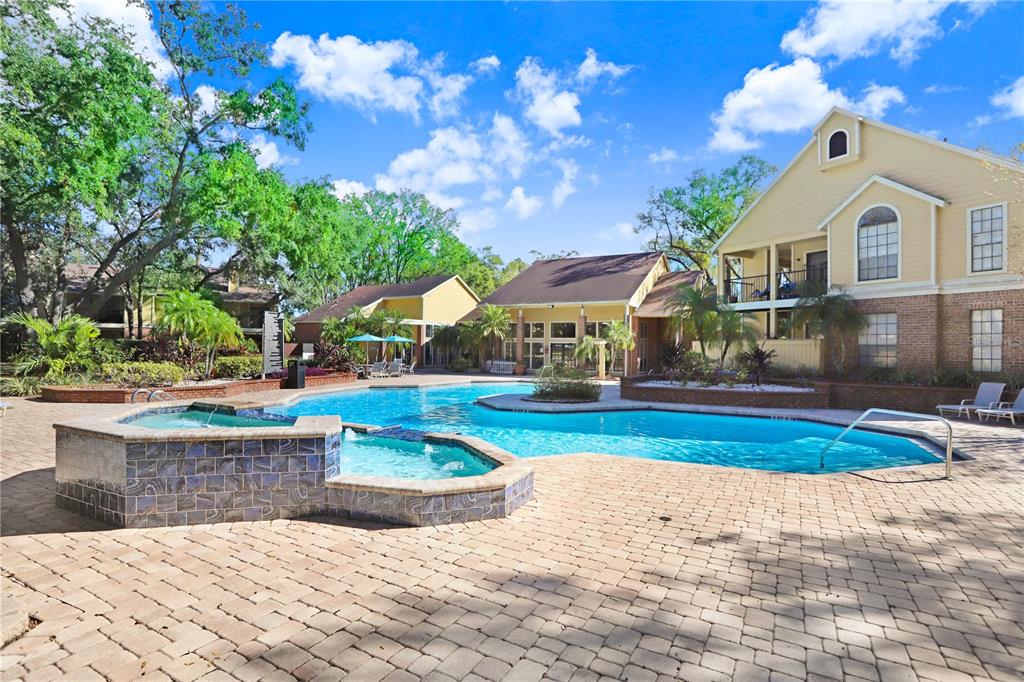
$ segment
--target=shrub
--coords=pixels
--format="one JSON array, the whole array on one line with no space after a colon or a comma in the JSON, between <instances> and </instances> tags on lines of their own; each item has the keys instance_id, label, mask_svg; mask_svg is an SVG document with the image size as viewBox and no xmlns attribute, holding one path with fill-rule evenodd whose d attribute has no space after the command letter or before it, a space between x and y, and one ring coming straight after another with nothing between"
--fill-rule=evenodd
<instances>
[{"instance_id":1,"label":"shrub","mask_svg":"<svg viewBox=\"0 0 1024 682\"><path fill-rule=\"evenodd\" d=\"M0 395L7 396L31 396L39 394L42 382L40 378L31 376L19 377L4 377L0 382Z\"/></svg>"},{"instance_id":2,"label":"shrub","mask_svg":"<svg viewBox=\"0 0 1024 682\"><path fill-rule=\"evenodd\" d=\"M534 389L533 397L541 400L589 402L599 400L601 393L601 387L581 369L557 366L543 368L538 376Z\"/></svg>"},{"instance_id":3,"label":"shrub","mask_svg":"<svg viewBox=\"0 0 1024 682\"><path fill-rule=\"evenodd\" d=\"M358 370L351 347L332 343L322 342L314 345L314 355L312 363L315 367L337 372L354 373ZM314 376L309 374L307 367L307 376Z\"/></svg>"},{"instance_id":4,"label":"shrub","mask_svg":"<svg viewBox=\"0 0 1024 682\"><path fill-rule=\"evenodd\" d=\"M130 360L149 362L169 362L184 368L188 377L198 377L199 369L204 360L204 355L200 349L179 344L177 340L162 336L153 336L140 341L135 341L125 346L130 352Z\"/></svg>"},{"instance_id":5,"label":"shrub","mask_svg":"<svg viewBox=\"0 0 1024 682\"><path fill-rule=\"evenodd\" d=\"M659 361L662 369L679 371L684 358L688 352L686 344L680 343L671 343L663 346L659 348Z\"/></svg>"},{"instance_id":6,"label":"shrub","mask_svg":"<svg viewBox=\"0 0 1024 682\"><path fill-rule=\"evenodd\" d=\"M770 371L773 360L777 353L774 349L766 349L763 345L753 346L739 354L738 359L741 367L754 377L756 384L761 385L764 376Z\"/></svg>"},{"instance_id":7,"label":"shrub","mask_svg":"<svg viewBox=\"0 0 1024 682\"><path fill-rule=\"evenodd\" d=\"M263 361L261 356L244 355L246 356L226 356L218 357L215 361L213 375L219 378L248 378L260 376L263 370Z\"/></svg>"},{"instance_id":8,"label":"shrub","mask_svg":"<svg viewBox=\"0 0 1024 682\"><path fill-rule=\"evenodd\" d=\"M125 387L169 386L180 383L185 379L186 373L183 368L172 363L160 362L124 362L122 363L109 363L102 366L100 376L104 381Z\"/></svg>"},{"instance_id":9,"label":"shrub","mask_svg":"<svg viewBox=\"0 0 1024 682\"><path fill-rule=\"evenodd\" d=\"M471 362L465 358L457 358L447 365L447 370L455 372L465 372L470 370L472 366Z\"/></svg>"}]
</instances>

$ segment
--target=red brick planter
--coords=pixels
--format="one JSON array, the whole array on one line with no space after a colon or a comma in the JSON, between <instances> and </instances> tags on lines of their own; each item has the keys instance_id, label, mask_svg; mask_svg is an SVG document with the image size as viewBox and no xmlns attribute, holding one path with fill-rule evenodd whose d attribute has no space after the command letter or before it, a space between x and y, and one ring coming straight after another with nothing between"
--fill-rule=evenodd
<instances>
[{"instance_id":1,"label":"red brick planter","mask_svg":"<svg viewBox=\"0 0 1024 682\"><path fill-rule=\"evenodd\" d=\"M43 386L41 390L41 400L48 402L77 403L129 403L136 388L126 388L107 385L85 386ZM194 385L161 389L178 399L223 398L253 392L285 388L286 379L254 379L207 385ZM338 373L306 378L305 383L307 388L313 388L354 382L357 378L356 374Z\"/></svg>"},{"instance_id":2,"label":"red brick planter","mask_svg":"<svg viewBox=\"0 0 1024 682\"><path fill-rule=\"evenodd\" d=\"M782 391L762 392L705 388L690 388L659 386L639 386L644 382L661 379L655 376L625 377L621 382L621 397L626 399L644 401L727 406L771 408L778 407L788 407L808 409L819 409L829 407L829 392L827 384L791 384L796 388L814 387L815 391ZM790 382L771 382L778 384Z\"/></svg>"},{"instance_id":3,"label":"red brick planter","mask_svg":"<svg viewBox=\"0 0 1024 682\"><path fill-rule=\"evenodd\" d=\"M747 392L732 390L699 389L647 386L636 386L641 383L662 378L657 376L636 376L622 380L621 397L631 400L746 407L787 407L808 409L823 408L862 410L874 407L929 414L934 413L936 405L957 403L966 398L973 398L976 388L939 387L870 383L855 383L820 381L800 384L794 382L772 381L777 384L789 384L815 387L815 392Z\"/></svg>"}]
</instances>

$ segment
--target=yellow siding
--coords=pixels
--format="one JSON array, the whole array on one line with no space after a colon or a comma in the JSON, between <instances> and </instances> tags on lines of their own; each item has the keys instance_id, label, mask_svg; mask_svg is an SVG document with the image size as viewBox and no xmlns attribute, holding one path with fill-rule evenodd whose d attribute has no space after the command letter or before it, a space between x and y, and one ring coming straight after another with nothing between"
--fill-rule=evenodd
<instances>
[{"instance_id":1,"label":"yellow siding","mask_svg":"<svg viewBox=\"0 0 1024 682\"><path fill-rule=\"evenodd\" d=\"M408 319L413 319L418 320L423 319L423 302L422 298L418 298L384 299L379 306L388 310L396 310L401 312Z\"/></svg>"},{"instance_id":2,"label":"yellow siding","mask_svg":"<svg viewBox=\"0 0 1024 682\"><path fill-rule=\"evenodd\" d=\"M452 278L426 294L423 300L422 319L433 324L453 324L471 311L477 304L477 299L456 279Z\"/></svg>"},{"instance_id":3,"label":"yellow siding","mask_svg":"<svg viewBox=\"0 0 1024 682\"><path fill-rule=\"evenodd\" d=\"M815 227L870 177L876 174L945 200L948 206L936 209L938 241L937 278L940 283L967 278L967 208L1007 201L1008 271L1018 275L1024 271L1024 202L1019 189L1024 178L1024 173L995 167L979 159L864 122L860 126L860 158L819 165L817 144L811 143L721 245L720 253L729 253L810 235ZM877 185L861 196L886 197L904 216L904 281L930 280L930 224L928 204L903 192L887 193ZM831 261L834 281L841 283L852 281L852 260L851 209L834 219ZM821 126L822 137L839 126L854 131L855 120L837 111ZM856 201L862 209L864 201Z\"/></svg>"}]
</instances>

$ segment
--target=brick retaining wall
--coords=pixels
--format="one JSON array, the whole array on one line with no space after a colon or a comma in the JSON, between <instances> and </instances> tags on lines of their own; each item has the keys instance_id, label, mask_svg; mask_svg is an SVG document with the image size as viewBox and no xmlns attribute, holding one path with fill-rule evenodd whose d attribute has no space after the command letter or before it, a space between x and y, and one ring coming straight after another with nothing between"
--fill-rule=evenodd
<instances>
[{"instance_id":1,"label":"brick retaining wall","mask_svg":"<svg viewBox=\"0 0 1024 682\"><path fill-rule=\"evenodd\" d=\"M178 399L206 399L231 397L245 393L286 388L286 379L255 379L204 385L198 384L194 385L161 389ZM130 403L132 394L139 389L100 385L98 386L43 386L41 390L41 399L46 402L75 403ZM350 383L357 380L356 374L339 373L313 377L306 377L305 386L309 388Z\"/></svg>"},{"instance_id":2,"label":"brick retaining wall","mask_svg":"<svg viewBox=\"0 0 1024 682\"><path fill-rule=\"evenodd\" d=\"M812 409L825 408L862 410L874 407L932 414L937 404L955 404L964 399L974 398L976 388L939 387L870 383L852 383L823 381L797 385L813 385L815 392L746 392L734 390L640 386L636 384L661 378L656 376L636 376L623 379L621 386L621 397L630 400L723 406ZM777 384L785 384L790 382L773 381Z\"/></svg>"}]
</instances>

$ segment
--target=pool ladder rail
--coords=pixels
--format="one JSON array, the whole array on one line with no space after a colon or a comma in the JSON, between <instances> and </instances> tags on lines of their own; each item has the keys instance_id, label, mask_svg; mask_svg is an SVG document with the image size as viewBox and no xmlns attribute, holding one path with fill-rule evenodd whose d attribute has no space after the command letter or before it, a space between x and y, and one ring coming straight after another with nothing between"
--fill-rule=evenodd
<instances>
[{"instance_id":1,"label":"pool ladder rail","mask_svg":"<svg viewBox=\"0 0 1024 682\"><path fill-rule=\"evenodd\" d=\"M944 418L940 416L878 408L870 408L864 412L822 449L820 456L820 467L825 468L825 454L848 433L854 429L870 415L875 414L883 414L895 416L899 416L943 422L947 432L945 454L945 479L951 479L952 469L953 446L952 442L953 432L950 422Z\"/></svg>"},{"instance_id":2,"label":"pool ladder rail","mask_svg":"<svg viewBox=\"0 0 1024 682\"><path fill-rule=\"evenodd\" d=\"M139 388L132 392L130 402L133 403L141 401L139 398L140 394L145 394L145 398L144 402L162 401L173 401L177 398L162 389Z\"/></svg>"}]
</instances>

